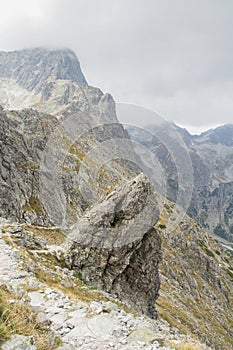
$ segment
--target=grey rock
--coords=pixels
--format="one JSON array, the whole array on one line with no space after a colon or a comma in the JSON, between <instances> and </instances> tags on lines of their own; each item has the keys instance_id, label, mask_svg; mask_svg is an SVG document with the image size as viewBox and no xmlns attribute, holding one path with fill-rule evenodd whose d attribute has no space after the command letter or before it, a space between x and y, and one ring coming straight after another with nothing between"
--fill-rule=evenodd
<instances>
[{"instance_id":1,"label":"grey rock","mask_svg":"<svg viewBox=\"0 0 233 350\"><path fill-rule=\"evenodd\" d=\"M41 307L41 306L44 302L44 295L38 291L34 291L36 292L29 292L28 295L31 300L30 304L34 307L34 306L37 307Z\"/></svg>"},{"instance_id":2,"label":"grey rock","mask_svg":"<svg viewBox=\"0 0 233 350\"><path fill-rule=\"evenodd\" d=\"M116 304L109 301L110 302L107 302L103 303L102 308L103 306L103 311L106 312L111 313L113 311L118 312L119 310L118 306Z\"/></svg>"},{"instance_id":3,"label":"grey rock","mask_svg":"<svg viewBox=\"0 0 233 350\"><path fill-rule=\"evenodd\" d=\"M39 312L36 317L36 321L46 327L50 325L51 323L51 321L47 314L44 312Z\"/></svg>"},{"instance_id":4,"label":"grey rock","mask_svg":"<svg viewBox=\"0 0 233 350\"><path fill-rule=\"evenodd\" d=\"M141 174L134 179L128 182L124 185L118 187L101 202L86 212L68 238L70 245L68 251L67 260L71 268L82 274L83 280L92 283L105 290L118 296L140 310L152 316L156 314L153 306L158 293L159 285L158 264L161 258L160 249L160 239L157 233L152 226L157 222L159 214L156 200L147 178Z\"/></svg>"},{"instance_id":5,"label":"grey rock","mask_svg":"<svg viewBox=\"0 0 233 350\"><path fill-rule=\"evenodd\" d=\"M30 337L25 336L16 334L16 335L11 336L11 338L3 344L1 349L4 350L36 350L37 348L35 344L34 345L34 341L33 337L30 336Z\"/></svg>"},{"instance_id":6,"label":"grey rock","mask_svg":"<svg viewBox=\"0 0 233 350\"><path fill-rule=\"evenodd\" d=\"M67 288L71 288L72 287L72 283L69 282L65 280L61 280L61 285L65 286Z\"/></svg>"}]
</instances>

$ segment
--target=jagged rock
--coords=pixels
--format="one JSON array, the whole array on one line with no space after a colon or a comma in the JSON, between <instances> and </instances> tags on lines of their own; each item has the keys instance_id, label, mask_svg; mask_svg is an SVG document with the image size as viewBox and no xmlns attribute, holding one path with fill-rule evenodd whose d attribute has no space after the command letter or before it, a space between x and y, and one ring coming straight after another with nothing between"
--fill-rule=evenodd
<instances>
[{"instance_id":1,"label":"jagged rock","mask_svg":"<svg viewBox=\"0 0 233 350\"><path fill-rule=\"evenodd\" d=\"M84 281L92 283L105 290L116 295L129 303L138 309L152 316L156 317L156 312L154 308L154 302L158 295L159 283L158 264L161 258L161 252L160 239L153 226L157 222L159 215L157 203L149 182L145 176L141 174L121 187L118 187L101 202L86 212L68 237L69 250L67 257L67 261L70 267L79 273Z\"/></svg>"},{"instance_id":2,"label":"jagged rock","mask_svg":"<svg viewBox=\"0 0 233 350\"><path fill-rule=\"evenodd\" d=\"M94 88L88 85L80 67L80 64L74 52L70 50L50 50L43 48L37 48L11 52L0 52L0 102L4 108L12 109L33 108L47 113L56 114L65 117L75 114L79 111L88 113L90 119L95 120L96 124L101 121L105 123L117 122L113 98L108 94L104 95L100 89Z\"/></svg>"}]
</instances>

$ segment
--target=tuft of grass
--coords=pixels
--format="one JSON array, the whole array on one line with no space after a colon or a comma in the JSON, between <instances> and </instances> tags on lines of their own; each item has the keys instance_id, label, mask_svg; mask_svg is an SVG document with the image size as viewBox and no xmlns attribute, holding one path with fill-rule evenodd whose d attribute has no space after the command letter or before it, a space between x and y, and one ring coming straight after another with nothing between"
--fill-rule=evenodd
<instances>
[{"instance_id":1,"label":"tuft of grass","mask_svg":"<svg viewBox=\"0 0 233 350\"><path fill-rule=\"evenodd\" d=\"M56 348L63 345L63 343L60 337L59 336L55 336L54 343L54 347Z\"/></svg>"},{"instance_id":2,"label":"tuft of grass","mask_svg":"<svg viewBox=\"0 0 233 350\"><path fill-rule=\"evenodd\" d=\"M23 211L30 212L34 212L38 215L42 214L43 211L39 200L38 199L38 198L31 196L28 200L28 202L22 207Z\"/></svg>"},{"instance_id":3,"label":"tuft of grass","mask_svg":"<svg viewBox=\"0 0 233 350\"><path fill-rule=\"evenodd\" d=\"M19 299L12 295L1 287L0 290L0 345L14 334L19 334L27 336L33 336L35 340L38 350L42 350L51 349L51 344L49 343L48 330L43 327L37 322L36 323L35 315L28 306L27 306ZM55 349L55 347L52 348Z\"/></svg>"},{"instance_id":4,"label":"tuft of grass","mask_svg":"<svg viewBox=\"0 0 233 350\"><path fill-rule=\"evenodd\" d=\"M172 347L174 347L175 350L201 350L201 348L195 344L190 342L187 342L178 344L171 343Z\"/></svg>"},{"instance_id":5,"label":"tuft of grass","mask_svg":"<svg viewBox=\"0 0 233 350\"><path fill-rule=\"evenodd\" d=\"M230 269L226 269L226 273L229 275L232 280L233 280L233 273Z\"/></svg>"},{"instance_id":6,"label":"tuft of grass","mask_svg":"<svg viewBox=\"0 0 233 350\"><path fill-rule=\"evenodd\" d=\"M25 224L24 227L28 230L43 238L51 245L60 245L64 243L65 241L66 234L58 228L50 228L38 227L31 225Z\"/></svg>"},{"instance_id":7,"label":"tuft of grass","mask_svg":"<svg viewBox=\"0 0 233 350\"><path fill-rule=\"evenodd\" d=\"M164 224L159 224L159 228L162 229L166 229L166 225Z\"/></svg>"},{"instance_id":8,"label":"tuft of grass","mask_svg":"<svg viewBox=\"0 0 233 350\"><path fill-rule=\"evenodd\" d=\"M208 256L213 257L214 259L215 255L214 254L210 249L206 248L204 250Z\"/></svg>"}]
</instances>

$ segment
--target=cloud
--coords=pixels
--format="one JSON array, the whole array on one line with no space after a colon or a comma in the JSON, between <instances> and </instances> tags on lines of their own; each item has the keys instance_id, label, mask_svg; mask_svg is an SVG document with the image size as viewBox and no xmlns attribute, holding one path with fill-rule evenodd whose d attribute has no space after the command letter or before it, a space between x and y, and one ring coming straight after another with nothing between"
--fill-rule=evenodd
<instances>
[{"instance_id":1,"label":"cloud","mask_svg":"<svg viewBox=\"0 0 233 350\"><path fill-rule=\"evenodd\" d=\"M33 46L71 47L77 53L86 76L90 83L112 93L116 100L139 104L158 110L169 118L181 124L196 127L233 122L233 103L231 99L233 79L233 41L233 24L232 20L233 2L228 0L198 0L194 1L176 0L121 0L115 1L101 0L97 1L93 0L26 0L8 0L2 7L2 16L3 20L0 24L0 49L16 49Z\"/></svg>"}]
</instances>

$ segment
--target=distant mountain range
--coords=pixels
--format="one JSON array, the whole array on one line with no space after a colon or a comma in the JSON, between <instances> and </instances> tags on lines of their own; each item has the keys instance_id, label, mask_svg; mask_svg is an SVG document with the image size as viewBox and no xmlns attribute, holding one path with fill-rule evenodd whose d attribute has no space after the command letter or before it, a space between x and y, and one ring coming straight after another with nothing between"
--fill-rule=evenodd
<instances>
[{"instance_id":1,"label":"distant mountain range","mask_svg":"<svg viewBox=\"0 0 233 350\"><path fill-rule=\"evenodd\" d=\"M169 200L176 202L178 194L182 190L179 186L178 180L177 167L169 151L166 147L166 141L169 135L173 135L174 147L180 148L184 150L189 154L191 162L193 179L190 179L193 187L192 199L187 209L187 213L209 231L229 241L233 242L233 124L227 124L205 132L200 135L192 135L185 129L180 128L176 124L167 122L163 125L154 127L153 125L144 128L150 131L150 138L147 133L142 129L135 130L133 126L127 128L132 139L140 143L150 150L159 161L167 177L166 182L166 195ZM186 197L184 192L183 197Z\"/></svg>"}]
</instances>

